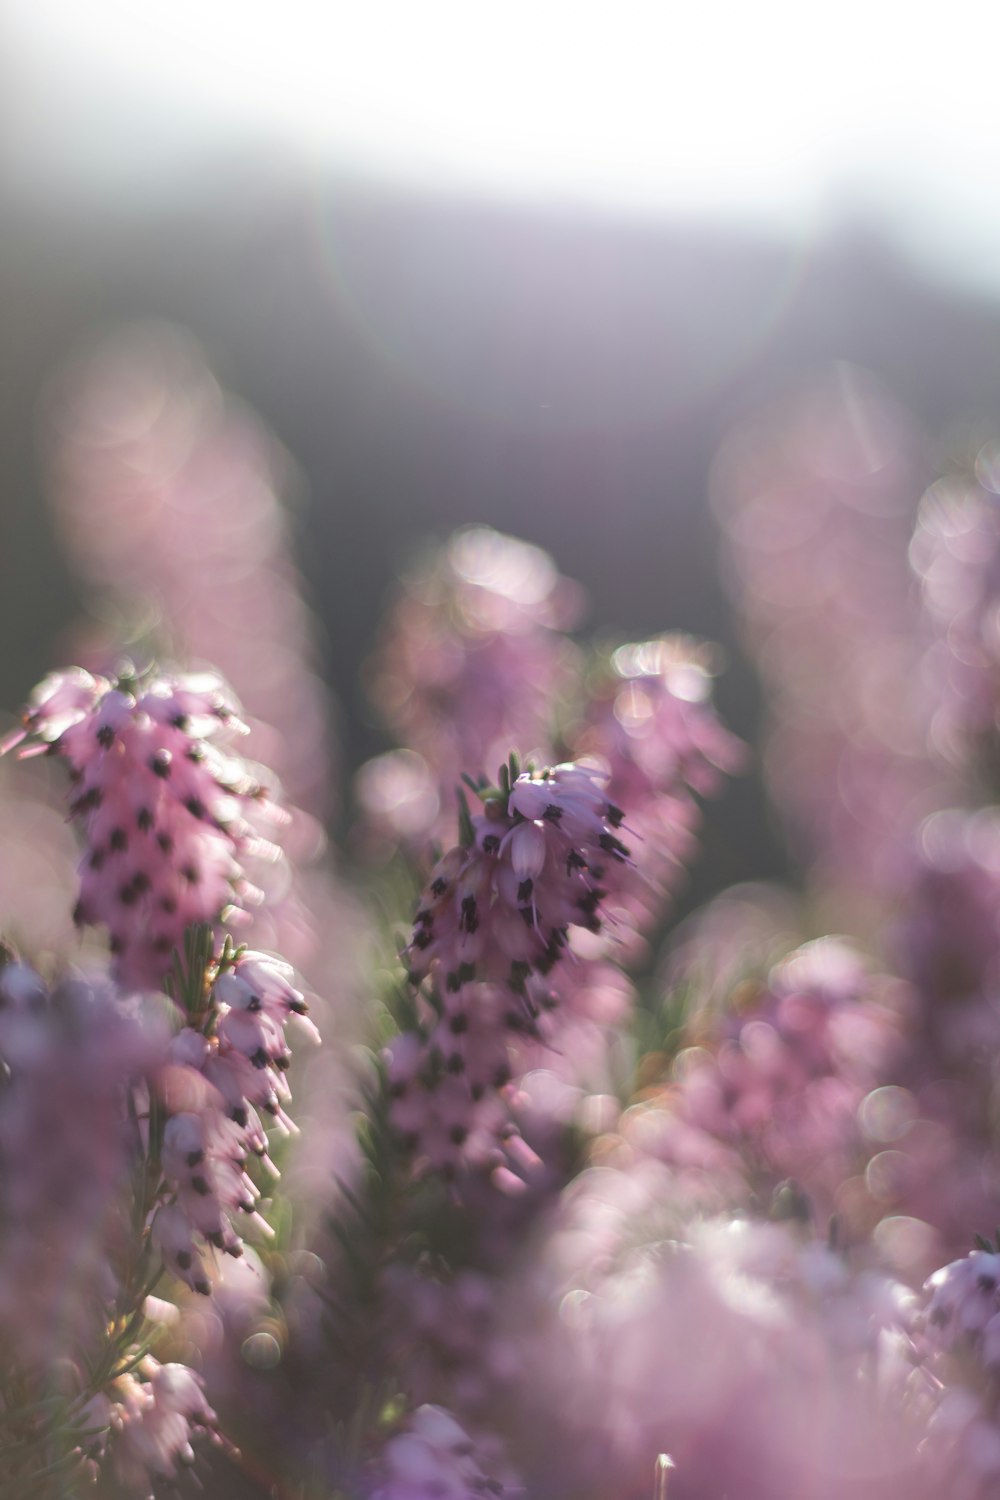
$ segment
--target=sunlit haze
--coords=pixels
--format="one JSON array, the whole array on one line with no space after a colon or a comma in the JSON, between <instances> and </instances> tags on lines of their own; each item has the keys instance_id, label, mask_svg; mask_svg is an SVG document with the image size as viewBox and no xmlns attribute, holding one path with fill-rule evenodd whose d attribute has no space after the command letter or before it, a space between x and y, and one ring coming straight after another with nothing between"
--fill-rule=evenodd
<instances>
[{"instance_id":1,"label":"sunlit haze","mask_svg":"<svg viewBox=\"0 0 1000 1500\"><path fill-rule=\"evenodd\" d=\"M459 190L782 223L831 218L847 204L878 212L917 253L959 259L966 275L989 282L1000 237L1000 216L990 191L998 137L992 90L975 79L996 38L982 6L949 7L945 36L940 17L922 22L906 4L806 7L779 0L761 6L552 3L321 6L302 0L283 5L154 0L144 3L13 0L8 11L17 176L43 185L53 174L125 182L150 170L150 142L166 175L233 141L314 156L320 163Z\"/></svg>"}]
</instances>

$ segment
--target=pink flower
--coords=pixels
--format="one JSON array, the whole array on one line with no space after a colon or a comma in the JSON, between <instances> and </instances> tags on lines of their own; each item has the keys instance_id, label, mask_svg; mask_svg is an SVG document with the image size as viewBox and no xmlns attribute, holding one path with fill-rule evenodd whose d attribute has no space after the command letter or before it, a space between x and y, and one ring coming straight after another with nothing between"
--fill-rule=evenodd
<instances>
[{"instance_id":1,"label":"pink flower","mask_svg":"<svg viewBox=\"0 0 1000 1500\"><path fill-rule=\"evenodd\" d=\"M610 675L594 689L575 748L578 754L594 758L607 774L607 792L619 824L622 816L618 809L627 808L632 862L614 869L609 902L624 929L648 930L661 916L665 898L671 893L695 848L700 814L696 797L715 794L726 776L742 768L746 748L720 724L711 703L712 649L678 635L620 647L613 655Z\"/></svg>"},{"instance_id":2,"label":"pink flower","mask_svg":"<svg viewBox=\"0 0 1000 1500\"><path fill-rule=\"evenodd\" d=\"M291 1055L285 1037L285 1025L292 1016L313 1040L320 1039L315 1027L306 1017L306 1005L289 966L269 955L244 950L216 979L209 997L207 1032L185 1026L171 1041L168 1061L154 1087L168 1114L163 1130L161 1162L169 1191L153 1220L153 1236L170 1270L193 1289L207 1295L213 1289L210 1275L215 1251L240 1257L245 1231L266 1237L273 1232L259 1209L260 1191L244 1168L249 1157L254 1154L275 1179L278 1173L270 1159L261 1113L286 1133L296 1130L284 1107L291 1097L286 1075Z\"/></svg>"},{"instance_id":3,"label":"pink flower","mask_svg":"<svg viewBox=\"0 0 1000 1500\"><path fill-rule=\"evenodd\" d=\"M113 1465L121 1484L130 1495L150 1500L162 1484L178 1480L181 1471L195 1462L194 1440L207 1435L217 1443L222 1441L218 1434L216 1414L208 1404L200 1376L184 1365L175 1363L161 1364L149 1355L140 1364L141 1379L129 1374L120 1378L112 1394L117 1398L110 1411L112 1430L110 1449Z\"/></svg>"},{"instance_id":4,"label":"pink flower","mask_svg":"<svg viewBox=\"0 0 1000 1500\"><path fill-rule=\"evenodd\" d=\"M87 1347L104 1336L106 1319L117 1289L114 1269L121 1246L121 1215L129 1184L125 1093L157 1059L162 1042L154 1027L124 1013L110 984L67 977L51 989L27 965L11 961L0 968L0 1344L22 1371L40 1366L80 1344Z\"/></svg>"},{"instance_id":5,"label":"pink flower","mask_svg":"<svg viewBox=\"0 0 1000 1500\"><path fill-rule=\"evenodd\" d=\"M103 924L109 929L117 976L129 987L156 986L166 972L189 924L217 921L225 910L256 898L244 874L243 860L251 855L276 859L276 849L254 831L268 808L266 792L248 766L226 746L227 739L242 728L225 685L217 677L156 674L114 682L74 669L47 679L37 690L24 715L24 728L4 742L7 750L30 735L66 763L72 782L71 816L79 820L87 844L75 917L80 924Z\"/></svg>"},{"instance_id":6,"label":"pink flower","mask_svg":"<svg viewBox=\"0 0 1000 1500\"><path fill-rule=\"evenodd\" d=\"M583 765L565 764L546 771L518 775L507 793L484 793L484 810L469 821L467 846L454 848L433 871L404 957L414 983L430 975L448 993L474 980L506 981L515 994L522 994L529 973L547 973L562 959L571 926L598 930L607 870L628 860L629 850L616 833L621 817L607 800L602 772Z\"/></svg>"},{"instance_id":7,"label":"pink flower","mask_svg":"<svg viewBox=\"0 0 1000 1500\"><path fill-rule=\"evenodd\" d=\"M379 1465L380 1473L373 1488L368 1491L371 1500L482 1500L486 1496L512 1497L524 1494L520 1485L507 1474L502 1481L483 1469L482 1444L477 1445L449 1412L441 1407L424 1405L411 1414L405 1431L390 1439L386 1446Z\"/></svg>"},{"instance_id":8,"label":"pink flower","mask_svg":"<svg viewBox=\"0 0 1000 1500\"><path fill-rule=\"evenodd\" d=\"M394 756L366 766L358 785L376 834L411 846L437 830L439 809L453 807L454 788L464 770L480 775L501 761L515 744L545 758L551 757L554 711L571 687L576 667L576 650L559 632L572 625L579 610L579 588L560 576L550 557L538 548L481 526L459 530L441 551L409 576L386 628L374 664L372 695L391 729L406 748L407 760Z\"/></svg>"}]
</instances>

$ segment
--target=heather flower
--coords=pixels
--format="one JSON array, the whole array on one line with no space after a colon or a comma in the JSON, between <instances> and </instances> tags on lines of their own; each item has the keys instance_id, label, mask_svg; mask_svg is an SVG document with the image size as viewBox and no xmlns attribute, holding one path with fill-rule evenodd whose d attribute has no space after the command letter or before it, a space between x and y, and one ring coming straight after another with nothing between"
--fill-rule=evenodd
<instances>
[{"instance_id":1,"label":"heather flower","mask_svg":"<svg viewBox=\"0 0 1000 1500\"><path fill-rule=\"evenodd\" d=\"M634 1105L624 1116L620 1130L629 1150L643 1152L671 1166L685 1198L716 1204L755 1202L766 1208L778 1192L777 1209L815 1215L821 1225L834 1210L846 1207L840 1196L843 1181L864 1168L869 1148L859 1116L865 1099L884 1079L892 1062L901 1055L902 1032L892 980L870 973L860 956L843 942L827 938L804 946L773 967L766 986L733 1015L711 1020L714 1027L680 1055L668 1087Z\"/></svg>"},{"instance_id":2,"label":"heather flower","mask_svg":"<svg viewBox=\"0 0 1000 1500\"><path fill-rule=\"evenodd\" d=\"M483 811L468 820L466 842L447 853L432 872L404 958L415 984L430 975L447 993L475 980L507 982L515 994L521 993L529 973L547 974L561 959L573 925L598 931L607 869L628 860L629 850L616 833L625 814L606 799L604 774L591 766L566 764L542 772L517 775L504 792L484 793Z\"/></svg>"},{"instance_id":3,"label":"heather flower","mask_svg":"<svg viewBox=\"0 0 1000 1500\"><path fill-rule=\"evenodd\" d=\"M415 1410L410 1416L406 1430L390 1439L378 1465L379 1473L366 1493L370 1500L479 1500L483 1497L514 1497L524 1494L521 1486L507 1473L497 1478L492 1471L497 1465L497 1455L488 1449L494 1445L474 1442L451 1414L442 1407L426 1405Z\"/></svg>"},{"instance_id":4,"label":"heather flower","mask_svg":"<svg viewBox=\"0 0 1000 1500\"><path fill-rule=\"evenodd\" d=\"M0 968L0 1348L0 1367L10 1359L22 1370L32 1369L80 1344L87 1346L99 1339L117 1289L115 1267L123 1250L121 1212L135 1149L126 1129L126 1092L157 1059L160 1044L154 1027L123 1013L111 985L69 977L51 989L28 965L12 961Z\"/></svg>"},{"instance_id":5,"label":"heather flower","mask_svg":"<svg viewBox=\"0 0 1000 1500\"><path fill-rule=\"evenodd\" d=\"M914 493L919 486L915 435L907 419L861 372L843 368L798 395L752 418L728 435L715 462L714 499L720 517L735 601L767 694L769 724L765 768L771 799L790 830L796 849L862 922L872 921L871 895L893 897L902 855L917 822L949 793L930 757L928 735L937 704L921 666L925 642L906 553Z\"/></svg>"},{"instance_id":6,"label":"heather flower","mask_svg":"<svg viewBox=\"0 0 1000 1500\"><path fill-rule=\"evenodd\" d=\"M429 1267L395 1264L386 1270L382 1283L386 1337L385 1358L397 1370L410 1397L419 1402L445 1400L462 1420L487 1421L490 1413L524 1377L522 1347L515 1332L504 1324L502 1279L467 1267L451 1275L431 1274Z\"/></svg>"},{"instance_id":7,"label":"heather flower","mask_svg":"<svg viewBox=\"0 0 1000 1500\"><path fill-rule=\"evenodd\" d=\"M270 1158L261 1115L287 1134L296 1129L285 1108L291 1097L286 1075L291 1055L285 1037L285 1025L292 1015L313 1039L319 1040L290 967L272 956L244 950L222 968L210 989L205 1029L184 1026L171 1041L167 1063L154 1087L165 1108L161 1160L167 1191L153 1221L153 1237L169 1268L192 1289L208 1295L216 1251L240 1257L246 1231L266 1238L273 1232L259 1209L261 1192L244 1168L252 1155L274 1179L279 1175Z\"/></svg>"},{"instance_id":8,"label":"heather flower","mask_svg":"<svg viewBox=\"0 0 1000 1500\"><path fill-rule=\"evenodd\" d=\"M574 647L559 633L575 622L580 590L559 575L551 559L538 548L481 526L456 532L444 549L408 578L383 635L372 669L372 696L393 733L412 758L405 767L396 762L365 774L360 786L365 810L375 814L383 829L408 844L437 828L434 790L439 807L451 807L454 788L464 770L479 776L503 760L513 744L522 745L538 756L550 756L555 708L570 690L576 665ZM402 793L399 773L405 770L412 789Z\"/></svg>"},{"instance_id":9,"label":"heather flower","mask_svg":"<svg viewBox=\"0 0 1000 1500\"><path fill-rule=\"evenodd\" d=\"M162 322L127 326L73 362L56 382L47 410L50 494L62 537L83 579L116 601L134 623L165 629L176 653L193 662L213 661L238 694L247 714L254 756L275 770L291 802L322 818L327 811L331 787L327 695L318 674L311 621L292 554L291 528L282 496L294 479L293 463L261 421L217 382L194 338ZM105 668L107 645L87 653L87 666ZM310 838L304 817L292 832Z\"/></svg>"},{"instance_id":10,"label":"heather flower","mask_svg":"<svg viewBox=\"0 0 1000 1500\"><path fill-rule=\"evenodd\" d=\"M996 1419L996 1381L1000 1368L1000 1256L987 1249L979 1249L935 1271L924 1284L924 1307L915 1333L916 1352L940 1393L928 1428L927 1447L929 1459L938 1465L946 1492L970 1500L984 1500L993 1493L1000 1473L1000 1427Z\"/></svg>"},{"instance_id":11,"label":"heather flower","mask_svg":"<svg viewBox=\"0 0 1000 1500\"><path fill-rule=\"evenodd\" d=\"M909 1337L913 1297L890 1278L803 1236L798 1227L736 1219L708 1219L668 1238L649 1238L650 1212L658 1207L656 1184L627 1181L631 1173L598 1168L578 1179L566 1195L556 1229L528 1278L524 1358L532 1383L513 1419L531 1491L561 1500L601 1500L608 1494L646 1495L658 1453L669 1450L688 1493L699 1496L744 1495L750 1500L797 1500L806 1494L828 1500L855 1493L885 1499L901 1491L930 1500L937 1476L923 1473L918 1447L935 1404L916 1387Z\"/></svg>"},{"instance_id":12,"label":"heather flower","mask_svg":"<svg viewBox=\"0 0 1000 1500\"><path fill-rule=\"evenodd\" d=\"M680 636L670 636L618 648L611 657L611 673L591 691L583 727L574 742L577 753L594 758L607 774L607 793L612 802L628 810L628 830L632 837L632 864L617 867L612 884L612 904L626 926L646 930L654 923L694 849L700 815L696 797L717 793L724 776L742 768L744 746L721 725L711 705L712 658L709 648Z\"/></svg>"},{"instance_id":13,"label":"heather flower","mask_svg":"<svg viewBox=\"0 0 1000 1500\"><path fill-rule=\"evenodd\" d=\"M919 1268L923 1273L966 1244L969 1224L992 1224L1000 1181L1000 1157L994 1140L997 1096L995 1060L1000 1040L1000 925L996 916L1000 889L1000 828L994 808L938 812L922 824L912 844L899 913L884 936L895 965L910 984L906 1050L890 1080L898 1098L907 1098L908 1122L873 1167L884 1180L887 1206L916 1218L927 1228L927 1256Z\"/></svg>"},{"instance_id":14,"label":"heather flower","mask_svg":"<svg viewBox=\"0 0 1000 1500\"><path fill-rule=\"evenodd\" d=\"M394 1122L404 1142L428 1164L451 1173L460 1161L509 1166L515 1157L529 1171L538 1158L521 1141L509 1110L514 1075L512 1044L517 1038L544 1038L544 1017L558 1008L560 988L548 978L562 964L568 971L575 963L569 948L572 926L598 932L606 866L627 860L629 851L616 832L623 814L607 802L600 772L569 763L537 774L502 771L503 790L482 791L483 812L465 819L463 843L449 852L432 872L404 958L414 985L428 980L428 992L417 1000L422 1011L420 1031L403 1034L388 1051Z\"/></svg>"},{"instance_id":15,"label":"heather flower","mask_svg":"<svg viewBox=\"0 0 1000 1500\"><path fill-rule=\"evenodd\" d=\"M155 986L164 975L188 925L217 922L225 909L236 909L256 896L243 871L243 860L251 855L276 857L277 850L253 831L268 808L266 793L247 765L229 750L226 739L242 728L225 685L217 677L151 674L138 681L127 677L114 682L73 668L43 682L24 713L24 728L5 740L7 750L32 735L38 743L23 754L46 748L66 763L72 783L71 815L80 822L86 846L76 913L78 923L107 926L118 978L129 987Z\"/></svg>"},{"instance_id":16,"label":"heather flower","mask_svg":"<svg viewBox=\"0 0 1000 1500\"><path fill-rule=\"evenodd\" d=\"M926 1317L926 1336L933 1346L953 1350L974 1345L987 1367L1000 1369L1000 1254L976 1250L962 1259L940 1268L927 1280L924 1290L928 1298Z\"/></svg>"},{"instance_id":17,"label":"heather flower","mask_svg":"<svg viewBox=\"0 0 1000 1500\"><path fill-rule=\"evenodd\" d=\"M185 1365L174 1363L161 1364L149 1355L139 1365L139 1375L124 1374L113 1389L114 1400L110 1410L111 1433L109 1447L113 1468L125 1492L139 1500L152 1500L161 1486L177 1482L183 1469L195 1462L194 1442L204 1437L221 1444L215 1411L208 1404L200 1377Z\"/></svg>"},{"instance_id":18,"label":"heather flower","mask_svg":"<svg viewBox=\"0 0 1000 1500\"><path fill-rule=\"evenodd\" d=\"M921 583L925 611L936 636L927 651L924 671L936 705L932 729L934 748L960 770L971 763L991 777L995 774L997 754L996 739L1000 725L1000 636L997 625L997 609L1000 602L1000 512L997 491L999 473L996 442L984 445L975 459L975 473L954 473L938 479L922 498L910 550L910 561Z\"/></svg>"}]
</instances>

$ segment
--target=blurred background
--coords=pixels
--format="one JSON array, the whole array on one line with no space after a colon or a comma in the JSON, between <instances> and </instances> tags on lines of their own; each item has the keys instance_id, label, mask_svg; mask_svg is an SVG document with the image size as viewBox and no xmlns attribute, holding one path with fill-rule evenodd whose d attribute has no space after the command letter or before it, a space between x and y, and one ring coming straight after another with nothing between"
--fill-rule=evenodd
<instances>
[{"instance_id":1,"label":"blurred background","mask_svg":"<svg viewBox=\"0 0 1000 1500\"><path fill-rule=\"evenodd\" d=\"M957 5L921 26L908 6L703 6L682 17L662 5L347 6L145 3L8 0L2 8L0 338L0 704L9 712L60 658L59 639L83 603L52 519L51 392L77 360L133 320L165 320L194 334L218 380L252 408L293 458L285 476L299 558L323 632L323 668L335 695L344 773L386 745L363 695L359 673L394 579L416 544L465 522L485 522L540 544L585 588L597 634L633 638L676 627L722 642L730 662L718 692L723 716L744 738L755 739L759 694L727 605L709 496L715 453L734 424L822 377L861 415L868 392L901 407L912 461L912 508L957 429L994 420L1000 357L1000 150L990 70L997 40L979 6ZM780 874L785 858L752 775L712 814L706 860L689 902L735 880Z\"/></svg>"}]
</instances>

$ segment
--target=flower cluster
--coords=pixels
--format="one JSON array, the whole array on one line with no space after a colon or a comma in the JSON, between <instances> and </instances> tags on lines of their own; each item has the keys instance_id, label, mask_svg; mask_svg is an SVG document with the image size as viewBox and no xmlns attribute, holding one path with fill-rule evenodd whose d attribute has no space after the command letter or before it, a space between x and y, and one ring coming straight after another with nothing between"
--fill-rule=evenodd
<instances>
[{"instance_id":1,"label":"flower cluster","mask_svg":"<svg viewBox=\"0 0 1000 1500\"><path fill-rule=\"evenodd\" d=\"M212 1287L207 1270L215 1251L240 1256L244 1229L268 1237L271 1228L258 1210L260 1191L244 1168L253 1156L276 1178L260 1114L287 1134L295 1128L284 1107L290 1096L286 1075L290 1060L284 1026L294 1014L317 1042L320 1034L305 1016L306 1004L287 965L266 955L243 951L221 971L211 987L201 1026L184 1026L171 1041L166 1064L155 1087L165 1112L161 1157L168 1195L156 1213L152 1233L168 1267L193 1289L208 1295Z\"/></svg>"},{"instance_id":2,"label":"flower cluster","mask_svg":"<svg viewBox=\"0 0 1000 1500\"><path fill-rule=\"evenodd\" d=\"M275 858L278 852L255 829L269 811L266 791L249 767L227 747L226 740L242 728L225 683L212 675L176 676L152 673L138 681L126 676L113 681L74 668L45 679L25 710L23 728L5 739L7 750L29 737L66 763L72 786L70 815L79 820L86 846L75 920L108 927L117 976L129 987L154 986L161 980L189 925L217 921L225 910L253 900L256 892L246 879L242 861L250 855Z\"/></svg>"},{"instance_id":3,"label":"flower cluster","mask_svg":"<svg viewBox=\"0 0 1000 1500\"><path fill-rule=\"evenodd\" d=\"M997 607L1000 602L1000 504L997 497L1000 474L997 444L985 444L975 458L975 474L950 473L935 482L922 498L909 556L921 583L924 603L934 634L927 652L925 671L936 705L932 729L932 746L948 761L960 767L973 761L990 786L996 773L996 739L1000 725L1000 636L997 626Z\"/></svg>"},{"instance_id":4,"label":"flower cluster","mask_svg":"<svg viewBox=\"0 0 1000 1500\"><path fill-rule=\"evenodd\" d=\"M555 1401L546 1433L533 1428L527 1408L519 1416L521 1445L532 1452L533 1493L557 1496L648 1495L658 1453L673 1454L679 1492L699 1497L738 1493L752 1500L792 1500L806 1494L832 1500L864 1482L857 1492L884 1500L900 1491L931 1500L937 1476L920 1464L917 1452L936 1402L914 1389L910 1331L913 1297L906 1287L804 1235L800 1226L729 1217L690 1221L680 1233L664 1236L652 1226L665 1207L661 1184L624 1169L584 1173L564 1200L553 1233L521 1292L526 1308L525 1350L541 1389L556 1387L574 1370L574 1402Z\"/></svg>"},{"instance_id":5,"label":"flower cluster","mask_svg":"<svg viewBox=\"0 0 1000 1500\"><path fill-rule=\"evenodd\" d=\"M891 895L897 884L900 853L918 816L949 795L929 752L929 731L937 705L921 667L925 642L907 559L911 507L919 486L916 433L908 419L863 372L844 368L809 385L795 397L755 414L728 434L714 465L714 502L721 518L736 605L766 689L769 726L765 767L774 804L795 838L796 848L859 926L873 910L858 897Z\"/></svg>"},{"instance_id":6,"label":"flower cluster","mask_svg":"<svg viewBox=\"0 0 1000 1500\"><path fill-rule=\"evenodd\" d=\"M670 636L618 648L611 657L611 671L591 695L576 746L580 754L591 756L607 771L609 796L628 812L628 829L634 834L632 867L618 872L614 893L615 907L625 930L649 931L661 914L664 896L670 893L693 852L700 815L695 797L717 793L724 776L742 768L745 747L720 723L711 705L712 657L710 650L686 637Z\"/></svg>"},{"instance_id":7,"label":"flower cluster","mask_svg":"<svg viewBox=\"0 0 1000 1500\"><path fill-rule=\"evenodd\" d=\"M625 814L607 799L603 775L589 766L569 764L518 775L515 762L502 768L499 789L481 789L483 811L464 819L463 839L433 870L403 956L413 985L428 983L427 1002L432 1017L420 1033L404 1033L392 1050L390 1068L397 1126L409 1144L436 1165L454 1164L458 1156L487 1158L491 1138L517 1136L496 1097L513 1079L508 1037L539 1034L540 1017L558 1004L558 991L546 981L559 964L572 965L571 929L599 932L609 867L627 862L630 852L617 833Z\"/></svg>"},{"instance_id":8,"label":"flower cluster","mask_svg":"<svg viewBox=\"0 0 1000 1500\"><path fill-rule=\"evenodd\" d=\"M104 982L67 978L51 989L29 965L13 960L0 967L0 1343L0 1368L42 1369L66 1343L86 1345L100 1328L118 1289L115 1267L123 1248L121 1218L132 1162L124 1120L127 1088L155 1062L162 1039L154 1027L122 1012L113 987Z\"/></svg>"},{"instance_id":9,"label":"flower cluster","mask_svg":"<svg viewBox=\"0 0 1000 1500\"><path fill-rule=\"evenodd\" d=\"M426 1268L395 1265L384 1276L387 1356L404 1377L407 1390L420 1402L447 1398L451 1407L463 1420L488 1421L491 1407L523 1377L522 1350L511 1330L502 1326L499 1317L499 1280L480 1271L464 1269L449 1277L433 1274Z\"/></svg>"},{"instance_id":10,"label":"flower cluster","mask_svg":"<svg viewBox=\"0 0 1000 1500\"><path fill-rule=\"evenodd\" d=\"M317 674L310 617L292 556L290 520L281 495L295 474L290 458L252 412L219 384L192 336L164 323L145 323L115 333L61 372L46 413L53 507L62 537L86 583L111 595L133 628L164 630L176 653L191 662L210 661L237 691L251 727L253 753L275 771L289 800L318 816L327 810L332 792L325 690ZM95 641L93 625L82 637L86 666L101 671L120 642Z\"/></svg>"},{"instance_id":11,"label":"flower cluster","mask_svg":"<svg viewBox=\"0 0 1000 1500\"><path fill-rule=\"evenodd\" d=\"M996 1379L1000 1368L1000 1256L991 1249L980 1249L935 1271L924 1286L924 1303L916 1335L916 1347L929 1377L936 1383L941 1396L932 1419L929 1442L942 1469L949 1492L976 1500L992 1495L1000 1478L1000 1431L995 1404Z\"/></svg>"},{"instance_id":12,"label":"flower cluster","mask_svg":"<svg viewBox=\"0 0 1000 1500\"><path fill-rule=\"evenodd\" d=\"M150 1355L142 1360L138 1372L121 1375L109 1395L94 1403L89 1414L93 1420L103 1418L109 1425L107 1444L114 1472L125 1492L142 1500L153 1500L164 1485L175 1485L182 1471L196 1461L192 1442L206 1436L221 1445L216 1414L208 1404L200 1377L186 1366L175 1363L161 1364Z\"/></svg>"},{"instance_id":13,"label":"flower cluster","mask_svg":"<svg viewBox=\"0 0 1000 1500\"><path fill-rule=\"evenodd\" d=\"M905 422L856 375L750 421L726 442L714 478L753 647L772 701L769 786L808 860L796 890L737 886L665 938L658 929L696 844L701 806L745 756L712 707L713 648L673 634L584 658L566 639L576 595L541 551L480 528L463 531L407 584L372 665L372 688L401 747L363 771L358 877L384 932L366 975L363 1022L340 1008L335 1037L294 1111L314 1144L297 1198L289 1192L290 1042L318 1034L278 932L319 939L336 986L352 966L338 939L354 910L325 873L314 885L260 831L279 820L259 775L232 748L241 717L221 677L124 668L114 677L73 668L43 682L4 747L51 755L72 777L70 816L85 840L76 921L110 934L111 974L67 977L58 927L30 965L0 946L0 1491L14 1500L60 1500L86 1477L129 1500L177 1489L204 1444L296 1490L378 1500L669 1499L990 1500L1000 1484L1000 1243L982 1240L1000 1197L1000 820L983 795L997 716L995 450L980 450L975 479L931 488L906 560L914 470ZM150 383L71 406L58 480L92 515L142 502L112 547L80 515L75 544L92 580L149 586L199 654L228 609L239 632L254 602L252 544L269 560L273 499L238 415L178 354ZM146 554L178 507L191 537L197 488L222 496L205 545L230 571L214 596L204 568ZM229 556L224 535L239 478L258 478L252 539ZM291 727L270 662L254 714L262 744ZM314 813L324 806L308 744L278 752ZM272 620L297 633L281 566L244 647ZM227 929L252 903L263 909L243 947ZM458 840L439 854L451 793L458 795ZM252 676L252 660L231 641L222 656Z\"/></svg>"},{"instance_id":14,"label":"flower cluster","mask_svg":"<svg viewBox=\"0 0 1000 1500\"><path fill-rule=\"evenodd\" d=\"M496 1466L498 1454L483 1452L447 1410L425 1404L413 1412L406 1430L388 1440L378 1466L380 1472L367 1493L369 1500L462 1500L481 1500L485 1497L514 1497L524 1495L521 1486L507 1474L502 1479L490 1471Z\"/></svg>"},{"instance_id":15,"label":"flower cluster","mask_svg":"<svg viewBox=\"0 0 1000 1500\"><path fill-rule=\"evenodd\" d=\"M762 992L744 996L740 1011L717 1018L677 1060L671 1082L628 1110L620 1128L629 1152L641 1152L670 1165L676 1174L675 1195L717 1204L772 1205L780 1212L800 1214L823 1225L832 1213L848 1208L841 1185L865 1166L869 1145L864 1129L864 1103L902 1052L901 1019L891 980L871 974L859 955L845 943L826 938L800 948L774 967Z\"/></svg>"},{"instance_id":16,"label":"flower cluster","mask_svg":"<svg viewBox=\"0 0 1000 1500\"><path fill-rule=\"evenodd\" d=\"M554 709L571 691L575 652L561 632L575 621L581 591L559 575L551 559L538 548L480 526L459 531L440 553L409 577L387 625L372 669L372 695L390 728L406 748L369 763L359 784L365 810L376 830L410 846L438 830L440 814L448 818L454 789L463 771L478 776L503 760L513 744L551 759Z\"/></svg>"},{"instance_id":17,"label":"flower cluster","mask_svg":"<svg viewBox=\"0 0 1000 1500\"><path fill-rule=\"evenodd\" d=\"M445 855L432 872L404 958L414 984L432 975L447 994L474 980L505 981L519 995L529 974L547 974L563 956L571 926L598 931L608 868L626 863L630 852L618 834L625 814L606 795L604 774L588 765L565 764L538 773L528 772L507 778L501 791L483 791L483 811L468 820L466 840Z\"/></svg>"}]
</instances>

